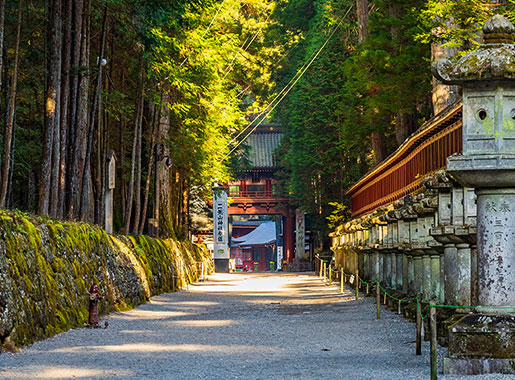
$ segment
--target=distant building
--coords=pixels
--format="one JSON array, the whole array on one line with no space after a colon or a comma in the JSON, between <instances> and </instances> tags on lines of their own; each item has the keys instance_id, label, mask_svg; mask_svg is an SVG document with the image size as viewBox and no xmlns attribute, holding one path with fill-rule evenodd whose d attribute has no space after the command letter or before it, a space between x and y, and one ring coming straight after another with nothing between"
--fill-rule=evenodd
<instances>
[{"instance_id":1,"label":"distant building","mask_svg":"<svg viewBox=\"0 0 515 380\"><path fill-rule=\"evenodd\" d=\"M295 210L291 208L289 199L278 191L276 175L278 167L275 155L283 137L281 126L277 124L260 125L248 138L249 151L248 158L251 164L250 168L241 173L237 179L229 183L229 191L230 203L228 213L232 220L231 247L231 257L238 267L245 268L245 263L252 264L248 269L271 270L270 262L273 262L273 269L281 268L283 263L291 263L294 256L294 232ZM255 245L239 243L245 232L257 231L259 238L263 237L262 232L266 228L271 230L271 223L274 224L276 237L273 243L265 243L257 238ZM265 221L272 219L276 221L268 222L267 227L258 228ZM262 244L257 244L258 240Z\"/></svg>"},{"instance_id":2,"label":"distant building","mask_svg":"<svg viewBox=\"0 0 515 380\"><path fill-rule=\"evenodd\" d=\"M231 243L231 257L234 261L236 270L249 271L260 271L275 270L277 259L276 253L277 233L277 222L272 220L262 222L245 235L238 237L233 237ZM235 227L233 224L233 236L234 236Z\"/></svg>"}]
</instances>

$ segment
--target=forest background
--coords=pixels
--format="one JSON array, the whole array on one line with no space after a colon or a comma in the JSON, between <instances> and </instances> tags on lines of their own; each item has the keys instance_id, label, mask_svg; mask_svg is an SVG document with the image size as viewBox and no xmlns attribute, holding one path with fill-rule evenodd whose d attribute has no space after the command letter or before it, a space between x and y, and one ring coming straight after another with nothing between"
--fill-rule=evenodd
<instances>
[{"instance_id":1,"label":"forest background","mask_svg":"<svg viewBox=\"0 0 515 380\"><path fill-rule=\"evenodd\" d=\"M314 229L326 236L327 229L346 215L345 191L374 164L380 162L428 119L459 98L458 89L440 84L430 74L431 60L462 54L479 43L478 30L489 15L499 12L514 20L514 0L390 0L49 0L0 0L0 108L1 138L0 207L30 212L53 218L87 221L103 225L109 159L116 156L115 232L147 234L149 221L158 217L161 234L178 238L187 238L191 213L207 213L213 181L226 182L246 166L245 137L260 122L279 122L286 136L276 155L283 169L280 174L283 192L310 215Z\"/></svg>"}]
</instances>

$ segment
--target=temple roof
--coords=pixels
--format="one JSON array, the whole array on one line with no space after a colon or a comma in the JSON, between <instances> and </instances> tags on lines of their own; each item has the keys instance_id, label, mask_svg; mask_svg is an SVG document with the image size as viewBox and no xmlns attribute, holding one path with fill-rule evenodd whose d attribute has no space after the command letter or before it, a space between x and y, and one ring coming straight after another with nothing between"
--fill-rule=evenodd
<instances>
[{"instance_id":1,"label":"temple roof","mask_svg":"<svg viewBox=\"0 0 515 380\"><path fill-rule=\"evenodd\" d=\"M253 168L273 168L277 166L274 153L277 147L280 145L283 135L279 125L263 125L248 137L247 143L250 147L249 158Z\"/></svg>"},{"instance_id":2,"label":"temple roof","mask_svg":"<svg viewBox=\"0 0 515 380\"><path fill-rule=\"evenodd\" d=\"M276 240L276 225L274 221L268 221L260 224L258 227L247 234L238 238L233 238L232 240L233 246L240 246L244 248L250 246L270 244L274 243Z\"/></svg>"}]
</instances>

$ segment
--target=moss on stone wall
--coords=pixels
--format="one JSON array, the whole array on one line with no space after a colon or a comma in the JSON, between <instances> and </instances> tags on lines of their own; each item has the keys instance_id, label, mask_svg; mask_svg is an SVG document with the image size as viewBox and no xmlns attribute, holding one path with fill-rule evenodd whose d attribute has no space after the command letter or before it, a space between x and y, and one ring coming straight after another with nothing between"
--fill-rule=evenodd
<instances>
[{"instance_id":1,"label":"moss on stone wall","mask_svg":"<svg viewBox=\"0 0 515 380\"><path fill-rule=\"evenodd\" d=\"M82 223L62 223L17 212L0 211L0 345L9 344L26 345L40 339L49 337L73 327L84 326L88 317L88 290L93 283L97 284L105 298L100 305L101 314L128 309L145 302L153 295L177 290L189 283L196 281L199 275L197 263L205 261L212 265L206 248L187 242L177 242L170 239L157 239L145 236L119 236L109 235L98 226Z\"/></svg>"}]
</instances>

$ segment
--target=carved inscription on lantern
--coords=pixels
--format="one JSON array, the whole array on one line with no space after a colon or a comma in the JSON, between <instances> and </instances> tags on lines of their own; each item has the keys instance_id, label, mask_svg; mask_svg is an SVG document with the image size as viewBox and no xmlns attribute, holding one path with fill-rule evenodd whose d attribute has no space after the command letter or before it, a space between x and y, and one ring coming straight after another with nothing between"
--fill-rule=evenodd
<instances>
[{"instance_id":1,"label":"carved inscription on lantern","mask_svg":"<svg viewBox=\"0 0 515 380\"><path fill-rule=\"evenodd\" d=\"M478 212L484 216L478 220L478 257L481 288L486 288L492 291L488 300L484 300L483 304L494 305L509 296L509 280L515 268L515 259L512 254L515 246L515 226L513 222L515 219L515 209L514 205L511 201L511 197L507 197L502 194L491 194L491 193L482 197L478 203Z\"/></svg>"}]
</instances>

